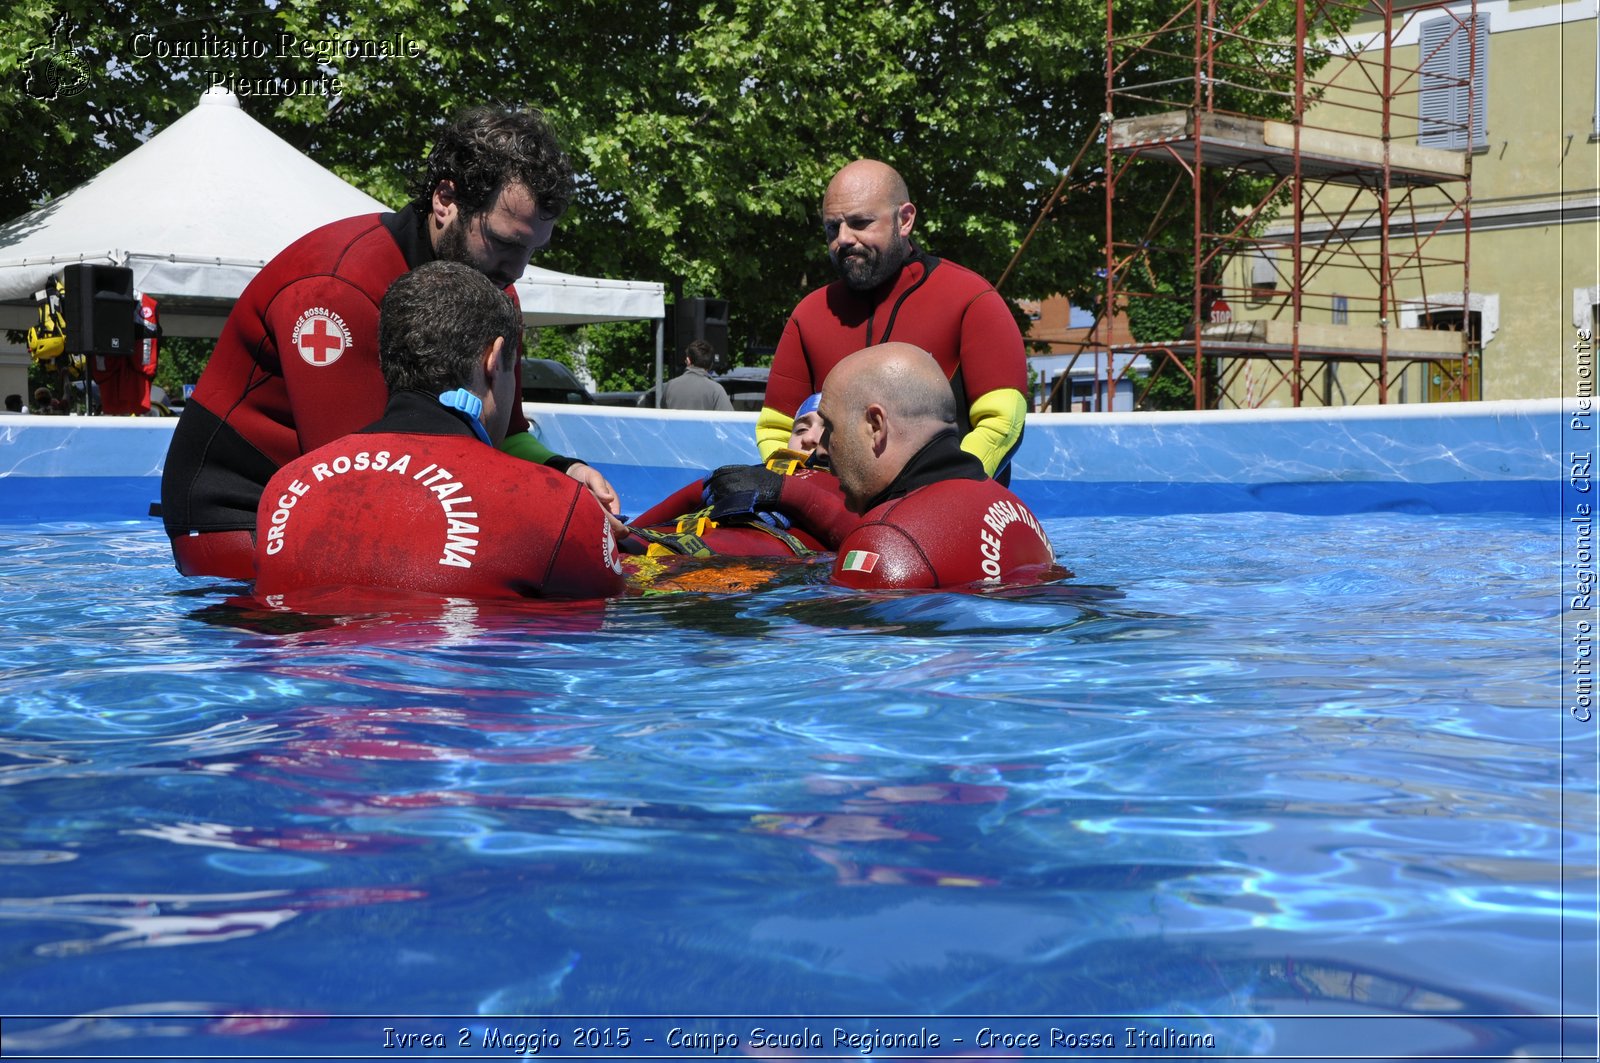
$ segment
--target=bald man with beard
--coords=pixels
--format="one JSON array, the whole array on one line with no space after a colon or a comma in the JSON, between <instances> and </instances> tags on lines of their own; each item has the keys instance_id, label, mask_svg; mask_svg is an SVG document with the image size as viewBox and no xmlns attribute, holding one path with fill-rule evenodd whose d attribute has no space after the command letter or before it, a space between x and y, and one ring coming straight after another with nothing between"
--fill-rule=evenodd
<instances>
[{"instance_id":1,"label":"bald man with beard","mask_svg":"<svg viewBox=\"0 0 1600 1063\"><path fill-rule=\"evenodd\" d=\"M1021 438L1026 410L1027 366L1020 332L1003 298L978 274L920 250L911 240L917 214L901 175L881 161L861 159L844 166L830 181L821 206L829 256L841 279L809 294L792 313L776 352L757 429L757 444L764 458L784 444L796 409L806 397L822 389L840 360L863 348L894 341L909 342L931 354L956 397L956 425L963 449L979 458L987 474L1008 482L1010 458Z\"/></svg>"},{"instance_id":2,"label":"bald man with beard","mask_svg":"<svg viewBox=\"0 0 1600 1063\"><path fill-rule=\"evenodd\" d=\"M1057 576L1052 549L1036 517L1016 495L989 477L978 459L963 449L956 425L956 402L940 367L926 351L906 343L889 343L862 350L839 361L824 386L819 410L824 431L818 450L830 462L845 500L842 514L837 499L803 479L719 469L708 485L714 498L742 492L817 534L837 554L832 573L833 582L856 588L937 588Z\"/></svg>"}]
</instances>

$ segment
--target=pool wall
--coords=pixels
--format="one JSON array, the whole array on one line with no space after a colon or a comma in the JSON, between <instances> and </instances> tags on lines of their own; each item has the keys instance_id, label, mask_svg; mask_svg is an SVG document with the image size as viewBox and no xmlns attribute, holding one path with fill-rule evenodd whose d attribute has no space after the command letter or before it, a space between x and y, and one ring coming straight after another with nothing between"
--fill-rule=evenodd
<instances>
[{"instance_id":1,"label":"pool wall","mask_svg":"<svg viewBox=\"0 0 1600 1063\"><path fill-rule=\"evenodd\" d=\"M1370 511L1559 513L1571 477L1563 433L1579 410L1575 399L1450 404L1148 414L1032 414L1014 464L1012 486L1043 517L1266 510L1306 513L1341 513ZM107 418L0 415L0 522L147 520L175 419ZM529 404L526 408L544 442L559 452L582 456L613 480L629 512L637 512L712 467L755 460L752 415Z\"/></svg>"}]
</instances>

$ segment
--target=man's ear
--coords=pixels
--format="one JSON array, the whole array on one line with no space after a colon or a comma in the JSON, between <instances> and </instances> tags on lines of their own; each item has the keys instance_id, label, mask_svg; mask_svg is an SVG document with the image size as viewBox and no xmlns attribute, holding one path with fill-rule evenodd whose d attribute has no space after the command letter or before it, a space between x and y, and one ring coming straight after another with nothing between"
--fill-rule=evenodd
<instances>
[{"instance_id":1,"label":"man's ear","mask_svg":"<svg viewBox=\"0 0 1600 1063\"><path fill-rule=\"evenodd\" d=\"M873 452L880 455L886 450L888 443L888 429L886 413L884 407L876 403L869 403L866 408L863 415L868 425Z\"/></svg>"},{"instance_id":2,"label":"man's ear","mask_svg":"<svg viewBox=\"0 0 1600 1063\"><path fill-rule=\"evenodd\" d=\"M915 222L916 210L914 204L909 201L900 205L897 212L897 220L900 236L907 237L911 234Z\"/></svg>"},{"instance_id":3,"label":"man's ear","mask_svg":"<svg viewBox=\"0 0 1600 1063\"><path fill-rule=\"evenodd\" d=\"M486 381L492 384L498 373L508 371L512 368L507 357L508 348L503 337L496 337L485 349L481 359Z\"/></svg>"},{"instance_id":4,"label":"man's ear","mask_svg":"<svg viewBox=\"0 0 1600 1063\"><path fill-rule=\"evenodd\" d=\"M431 200L431 213L434 219L442 225L449 222L459 208L454 182L448 179L441 179L434 188Z\"/></svg>"}]
</instances>

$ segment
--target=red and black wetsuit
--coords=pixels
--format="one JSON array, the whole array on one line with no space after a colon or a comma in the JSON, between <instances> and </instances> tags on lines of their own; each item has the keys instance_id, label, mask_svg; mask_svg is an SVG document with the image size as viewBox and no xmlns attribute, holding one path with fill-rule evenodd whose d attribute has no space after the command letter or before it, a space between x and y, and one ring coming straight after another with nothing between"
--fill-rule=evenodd
<instances>
[{"instance_id":1,"label":"red and black wetsuit","mask_svg":"<svg viewBox=\"0 0 1600 1063\"><path fill-rule=\"evenodd\" d=\"M1003 298L981 276L957 264L916 250L891 282L870 292L856 292L840 279L810 293L795 308L780 339L768 379L764 406L792 418L801 401L819 390L837 362L860 349L891 341L908 342L929 351L951 381L960 417L959 430L963 435L970 430L969 404L978 397L1008 389L1026 394L1029 389L1027 364L1020 331Z\"/></svg>"},{"instance_id":2,"label":"red and black wetsuit","mask_svg":"<svg viewBox=\"0 0 1600 1063\"><path fill-rule=\"evenodd\" d=\"M803 483L784 483L779 502L785 513L813 528L837 551L832 576L835 583L858 588L940 588L1009 579L1032 566L1050 566L1054 553L1037 518L1010 490L987 477L978 459L960 449L959 438L952 429L935 436L906 465L894 482L870 503L859 519L841 514L828 518L832 502L816 495Z\"/></svg>"},{"instance_id":3,"label":"red and black wetsuit","mask_svg":"<svg viewBox=\"0 0 1600 1063\"><path fill-rule=\"evenodd\" d=\"M617 594L622 585L613 536L602 506L585 487L559 472L499 452L475 436L465 415L446 409L430 396L407 391L392 397L381 421L290 461L271 478L260 501L256 538L257 595L264 596L322 586L394 588L468 598L554 597L593 598Z\"/></svg>"},{"instance_id":4,"label":"red and black wetsuit","mask_svg":"<svg viewBox=\"0 0 1600 1063\"><path fill-rule=\"evenodd\" d=\"M414 203L397 213L367 215L328 224L297 240L268 263L248 285L227 320L212 355L176 427L163 471L161 511L180 571L190 574L250 578L250 531L255 525L257 502L269 478L288 461L377 420L388 398L377 355L379 302L397 277L434 258L423 215ZM508 435L528 430L520 405L514 406ZM559 470L572 461L562 459L548 463Z\"/></svg>"}]
</instances>

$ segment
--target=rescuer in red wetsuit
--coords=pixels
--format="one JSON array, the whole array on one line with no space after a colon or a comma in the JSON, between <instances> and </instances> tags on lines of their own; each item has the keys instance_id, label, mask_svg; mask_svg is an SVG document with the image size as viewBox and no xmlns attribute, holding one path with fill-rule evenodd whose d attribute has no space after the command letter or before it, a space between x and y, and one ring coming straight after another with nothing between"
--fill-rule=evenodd
<instances>
[{"instance_id":1,"label":"rescuer in red wetsuit","mask_svg":"<svg viewBox=\"0 0 1600 1063\"><path fill-rule=\"evenodd\" d=\"M792 313L780 340L770 372L764 406L757 423L757 445L764 457L783 443L796 408L806 396L822 389L835 366L854 351L893 340L912 343L931 353L956 393L961 447L980 458L987 474L1008 480L1009 460L1023 433L1028 375L1021 334L1003 298L977 273L919 250L910 239L917 211L899 174L884 163L860 159L842 168L829 183L822 206L829 256L842 278L807 295Z\"/></svg>"},{"instance_id":2,"label":"rescuer in red wetsuit","mask_svg":"<svg viewBox=\"0 0 1600 1063\"><path fill-rule=\"evenodd\" d=\"M392 588L467 598L603 597L622 589L611 518L583 485L559 472L527 463L498 450L520 401L515 368L521 332L519 315L512 301L480 272L457 262L434 262L401 275L380 304L379 359L390 399L379 421L292 460L272 476L260 501L256 530L256 593L263 597L328 586Z\"/></svg>"},{"instance_id":3,"label":"rescuer in red wetsuit","mask_svg":"<svg viewBox=\"0 0 1600 1063\"><path fill-rule=\"evenodd\" d=\"M522 273L533 251L546 244L572 193L572 169L545 120L536 114L478 107L463 114L445 130L429 158L417 199L398 213L368 215L329 224L295 241L262 269L237 302L173 435L162 477L162 516L182 573L250 579L256 505L267 480L286 462L377 419L387 399L377 361L378 303L394 278L435 258L466 263L507 289ZM562 472L588 487L613 513L618 511L615 492L599 473L576 459L555 455L532 437L520 407L515 407L503 450Z\"/></svg>"},{"instance_id":4,"label":"rescuer in red wetsuit","mask_svg":"<svg viewBox=\"0 0 1600 1063\"><path fill-rule=\"evenodd\" d=\"M925 351L905 343L890 343L863 350L838 363L823 390L820 411L824 425L820 449L836 473L849 515L842 515L805 480L754 477L738 469L717 470L707 487L713 498L744 492L754 493L758 505L774 505L837 551L831 578L844 586L866 588L936 588L1055 574L1053 551L1036 517L1011 491L987 477L980 462L959 446L954 398L940 368Z\"/></svg>"}]
</instances>

